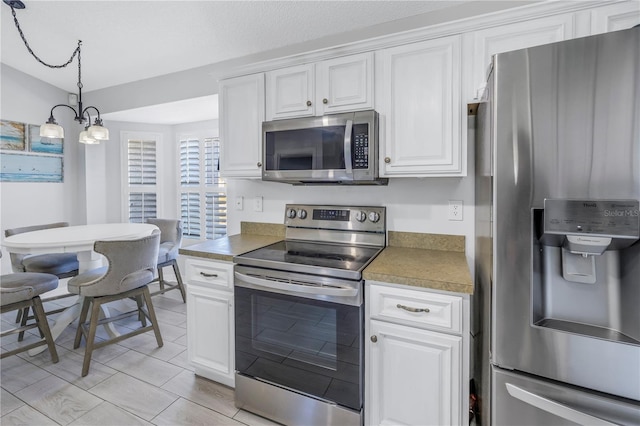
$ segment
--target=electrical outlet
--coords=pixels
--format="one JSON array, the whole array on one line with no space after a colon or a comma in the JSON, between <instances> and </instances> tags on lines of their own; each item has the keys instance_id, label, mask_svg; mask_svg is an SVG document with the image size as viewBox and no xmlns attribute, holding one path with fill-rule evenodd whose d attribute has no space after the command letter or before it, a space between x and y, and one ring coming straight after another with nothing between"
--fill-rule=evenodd
<instances>
[{"instance_id":1,"label":"electrical outlet","mask_svg":"<svg viewBox=\"0 0 640 426\"><path fill-rule=\"evenodd\" d=\"M243 209L243 197L241 196L239 196L235 198L235 209L239 211L242 211Z\"/></svg>"},{"instance_id":2,"label":"electrical outlet","mask_svg":"<svg viewBox=\"0 0 640 426\"><path fill-rule=\"evenodd\" d=\"M448 216L448 220L453 221L463 221L463 201L459 200L449 200Z\"/></svg>"},{"instance_id":3,"label":"electrical outlet","mask_svg":"<svg viewBox=\"0 0 640 426\"><path fill-rule=\"evenodd\" d=\"M254 210L257 212L262 212L263 210L263 197L261 196L256 196L254 200Z\"/></svg>"}]
</instances>

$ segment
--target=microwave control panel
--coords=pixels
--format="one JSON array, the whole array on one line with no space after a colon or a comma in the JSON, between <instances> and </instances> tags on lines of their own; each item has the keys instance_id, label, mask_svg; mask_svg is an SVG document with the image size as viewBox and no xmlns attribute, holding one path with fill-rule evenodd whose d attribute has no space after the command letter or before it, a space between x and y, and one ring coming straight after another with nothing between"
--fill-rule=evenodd
<instances>
[{"instance_id":1,"label":"microwave control panel","mask_svg":"<svg viewBox=\"0 0 640 426\"><path fill-rule=\"evenodd\" d=\"M353 167L355 169L367 169L369 166L369 146L367 125L354 125L354 134Z\"/></svg>"}]
</instances>

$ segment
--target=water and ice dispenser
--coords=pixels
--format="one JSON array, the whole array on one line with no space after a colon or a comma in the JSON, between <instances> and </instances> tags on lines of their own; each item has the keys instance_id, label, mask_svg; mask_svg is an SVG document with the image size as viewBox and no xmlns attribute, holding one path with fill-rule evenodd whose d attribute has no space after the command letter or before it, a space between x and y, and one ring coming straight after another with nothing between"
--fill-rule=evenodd
<instances>
[{"instance_id":1,"label":"water and ice dispenser","mask_svg":"<svg viewBox=\"0 0 640 426\"><path fill-rule=\"evenodd\" d=\"M638 200L598 200L544 199L544 209L533 209L533 230L536 236L533 240L532 313L534 325L611 340L640 345L640 242L640 217Z\"/></svg>"}]
</instances>

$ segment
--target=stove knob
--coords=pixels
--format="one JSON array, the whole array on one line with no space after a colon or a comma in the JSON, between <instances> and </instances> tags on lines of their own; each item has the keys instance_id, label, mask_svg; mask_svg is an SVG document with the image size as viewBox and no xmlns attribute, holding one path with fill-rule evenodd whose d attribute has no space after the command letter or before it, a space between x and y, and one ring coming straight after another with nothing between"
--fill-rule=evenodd
<instances>
[{"instance_id":1,"label":"stove knob","mask_svg":"<svg viewBox=\"0 0 640 426\"><path fill-rule=\"evenodd\" d=\"M366 212L362 211L357 211L355 215L356 220L359 222L363 222L365 221L367 217Z\"/></svg>"},{"instance_id":2,"label":"stove knob","mask_svg":"<svg viewBox=\"0 0 640 426\"><path fill-rule=\"evenodd\" d=\"M380 220L380 216L379 213L375 212L370 212L368 216L369 220L374 223L378 222Z\"/></svg>"},{"instance_id":3,"label":"stove knob","mask_svg":"<svg viewBox=\"0 0 640 426\"><path fill-rule=\"evenodd\" d=\"M287 212L287 217L290 219L294 219L296 216L296 210L294 209L289 209Z\"/></svg>"},{"instance_id":4,"label":"stove knob","mask_svg":"<svg viewBox=\"0 0 640 426\"><path fill-rule=\"evenodd\" d=\"M297 212L299 219L305 219L307 217L307 213L306 210L302 209L299 209Z\"/></svg>"}]
</instances>

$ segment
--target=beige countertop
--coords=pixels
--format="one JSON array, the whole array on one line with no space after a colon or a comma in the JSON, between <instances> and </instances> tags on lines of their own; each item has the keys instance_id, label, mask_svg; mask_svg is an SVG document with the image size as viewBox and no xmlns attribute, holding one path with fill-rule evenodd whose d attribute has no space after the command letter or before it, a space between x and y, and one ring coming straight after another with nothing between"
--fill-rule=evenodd
<instances>
[{"instance_id":1,"label":"beige countertop","mask_svg":"<svg viewBox=\"0 0 640 426\"><path fill-rule=\"evenodd\" d=\"M388 239L388 245L367 267L363 273L364 279L468 294L473 294L473 282L470 275L464 250L464 236L457 236L395 232L389 230Z\"/></svg>"},{"instance_id":2,"label":"beige countertop","mask_svg":"<svg viewBox=\"0 0 640 426\"><path fill-rule=\"evenodd\" d=\"M473 293L473 286L464 251L464 236L412 233L388 231L388 245L366 268L363 273L364 279L469 294ZM182 248L178 252L182 255L198 257L232 262L234 256L257 249L284 239L284 225L241 222L241 234L234 235Z\"/></svg>"},{"instance_id":3,"label":"beige countertop","mask_svg":"<svg viewBox=\"0 0 640 426\"><path fill-rule=\"evenodd\" d=\"M241 234L238 234L181 248L178 254L217 260L228 261L232 261L234 256L248 252L282 240L284 239L284 226L275 224L264 224L245 222L241 222Z\"/></svg>"}]
</instances>

